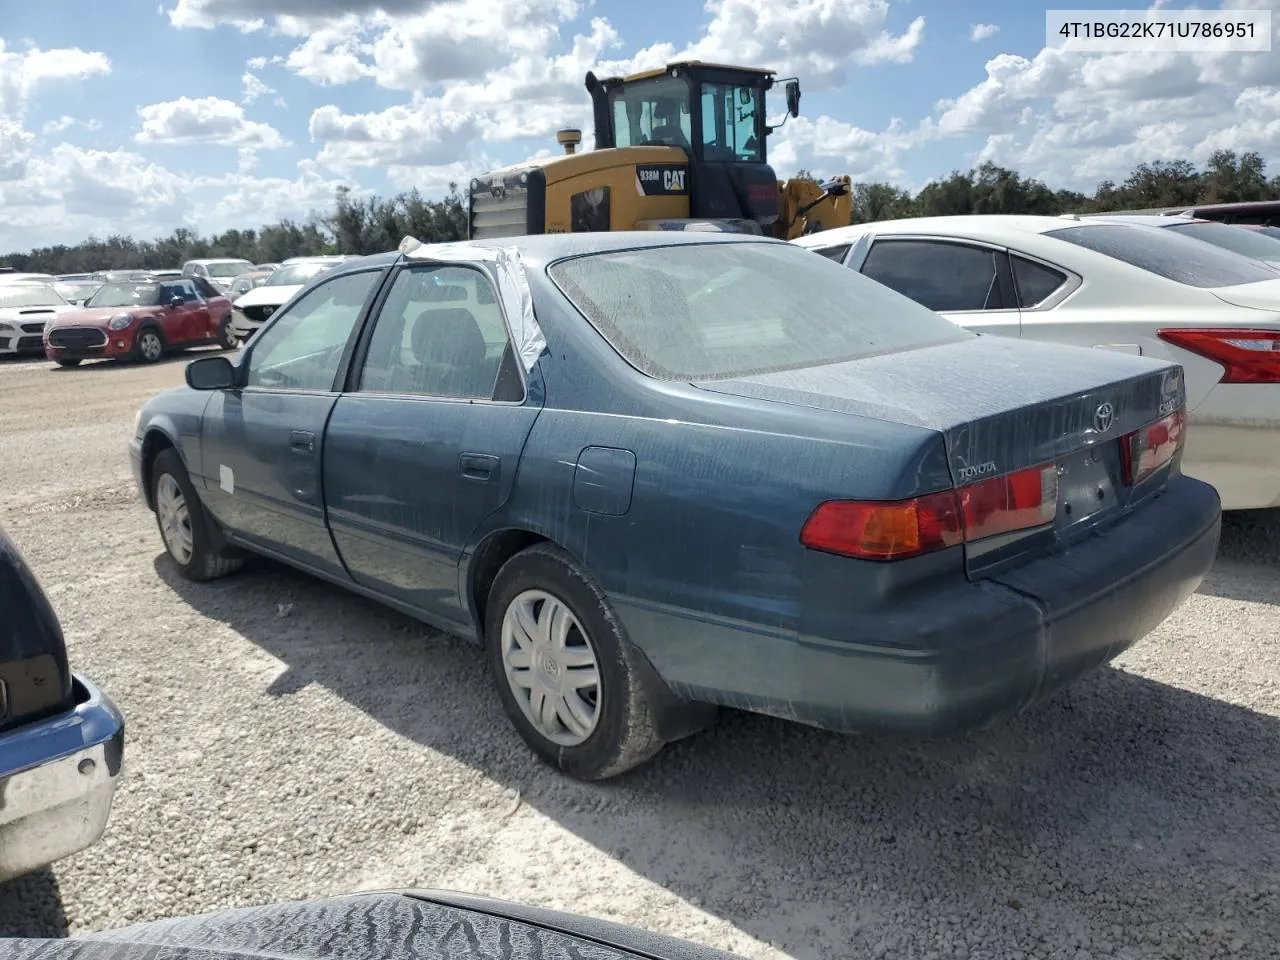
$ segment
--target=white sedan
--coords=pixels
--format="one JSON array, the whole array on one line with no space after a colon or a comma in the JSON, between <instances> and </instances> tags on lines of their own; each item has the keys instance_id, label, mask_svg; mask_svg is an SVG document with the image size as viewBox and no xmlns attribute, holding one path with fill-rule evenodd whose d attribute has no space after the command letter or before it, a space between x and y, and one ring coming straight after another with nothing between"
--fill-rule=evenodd
<instances>
[{"instance_id":1,"label":"white sedan","mask_svg":"<svg viewBox=\"0 0 1280 960\"><path fill-rule=\"evenodd\" d=\"M1173 360L1184 366L1189 416L1183 471L1216 486L1225 509L1280 507L1280 269L1180 233L1117 218L981 215L894 220L835 228L792 241L871 277L976 332L1089 346Z\"/></svg>"},{"instance_id":2,"label":"white sedan","mask_svg":"<svg viewBox=\"0 0 1280 960\"><path fill-rule=\"evenodd\" d=\"M27 355L44 356L43 335L46 325L58 316L76 309L58 294L50 282L34 282L30 280L15 280L8 282L0 282L0 356Z\"/></svg>"},{"instance_id":3,"label":"white sedan","mask_svg":"<svg viewBox=\"0 0 1280 960\"><path fill-rule=\"evenodd\" d=\"M232 328L235 336L242 341L247 340L265 321L319 274L345 260L344 255L291 258L275 268L267 279L234 300Z\"/></svg>"}]
</instances>

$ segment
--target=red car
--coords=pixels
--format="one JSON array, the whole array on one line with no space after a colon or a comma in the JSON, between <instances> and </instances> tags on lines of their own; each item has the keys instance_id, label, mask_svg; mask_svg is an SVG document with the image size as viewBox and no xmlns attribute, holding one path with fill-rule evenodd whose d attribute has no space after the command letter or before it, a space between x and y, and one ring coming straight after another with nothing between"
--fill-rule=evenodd
<instances>
[{"instance_id":1,"label":"red car","mask_svg":"<svg viewBox=\"0 0 1280 960\"><path fill-rule=\"evenodd\" d=\"M148 363L158 361L166 352L214 343L230 351L237 345L231 330L232 302L201 278L185 278L171 281L130 280L105 283L81 309L61 315L44 329L45 356L62 366L74 366L87 359L118 359Z\"/></svg>"}]
</instances>

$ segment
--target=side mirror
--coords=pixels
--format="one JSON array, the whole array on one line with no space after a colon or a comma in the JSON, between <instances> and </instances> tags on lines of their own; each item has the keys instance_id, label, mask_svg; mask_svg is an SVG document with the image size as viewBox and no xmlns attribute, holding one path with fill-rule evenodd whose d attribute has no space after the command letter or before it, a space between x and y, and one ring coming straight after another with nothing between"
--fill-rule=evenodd
<instances>
[{"instance_id":1,"label":"side mirror","mask_svg":"<svg viewBox=\"0 0 1280 960\"><path fill-rule=\"evenodd\" d=\"M180 307L184 305L185 301L183 297L175 294L169 299L168 304L169 307Z\"/></svg>"},{"instance_id":2,"label":"side mirror","mask_svg":"<svg viewBox=\"0 0 1280 960\"><path fill-rule=\"evenodd\" d=\"M798 80L790 80L785 87L785 94L788 114L793 118L798 118L801 91Z\"/></svg>"},{"instance_id":3,"label":"side mirror","mask_svg":"<svg viewBox=\"0 0 1280 960\"><path fill-rule=\"evenodd\" d=\"M211 390L228 389L236 386L236 369L226 357L214 356L195 360L188 364L185 371L186 385L195 390Z\"/></svg>"}]
</instances>

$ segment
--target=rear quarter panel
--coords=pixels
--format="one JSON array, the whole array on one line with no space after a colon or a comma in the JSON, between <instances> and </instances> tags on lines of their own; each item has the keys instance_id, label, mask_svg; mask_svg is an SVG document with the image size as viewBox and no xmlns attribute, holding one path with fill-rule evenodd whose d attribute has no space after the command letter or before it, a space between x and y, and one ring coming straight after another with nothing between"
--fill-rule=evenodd
<instances>
[{"instance_id":1,"label":"rear quarter panel","mask_svg":"<svg viewBox=\"0 0 1280 960\"><path fill-rule=\"evenodd\" d=\"M527 529L547 537L573 554L609 594L633 637L668 678L679 675L699 633L754 631L794 637L798 628L806 551L798 540L804 523L818 502L833 497L889 498L906 486L947 487L950 478L941 434L931 430L803 407L712 394L689 385L654 382L634 371L579 317L535 286L535 302L549 347L539 362L547 400L526 444L512 497L477 533L473 545L498 528ZM610 505L600 510L592 469L600 462L619 475L603 479ZM590 446L625 452L579 465Z\"/></svg>"}]
</instances>

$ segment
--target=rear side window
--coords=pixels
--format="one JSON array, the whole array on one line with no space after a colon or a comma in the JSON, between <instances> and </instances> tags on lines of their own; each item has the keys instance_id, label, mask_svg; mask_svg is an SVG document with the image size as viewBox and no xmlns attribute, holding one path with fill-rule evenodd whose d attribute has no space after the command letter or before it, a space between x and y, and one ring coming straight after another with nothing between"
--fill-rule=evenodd
<instances>
[{"instance_id":1,"label":"rear side window","mask_svg":"<svg viewBox=\"0 0 1280 960\"><path fill-rule=\"evenodd\" d=\"M839 246L830 247L810 248L813 252L841 264L850 249L851 244L837 245Z\"/></svg>"},{"instance_id":2,"label":"rear side window","mask_svg":"<svg viewBox=\"0 0 1280 960\"><path fill-rule=\"evenodd\" d=\"M666 245L580 256L553 264L548 271L553 281L602 337L635 368L656 379L693 381L745 376L779 370L823 365L966 339L974 335L887 288L792 243L756 241L723 241Z\"/></svg>"},{"instance_id":3,"label":"rear side window","mask_svg":"<svg viewBox=\"0 0 1280 960\"><path fill-rule=\"evenodd\" d=\"M1068 281L1067 275L1059 271L1016 255L1011 255L1012 266L1020 307L1029 309L1038 305L1047 299Z\"/></svg>"},{"instance_id":4,"label":"rear side window","mask_svg":"<svg viewBox=\"0 0 1280 960\"><path fill-rule=\"evenodd\" d=\"M1139 225L1100 224L1076 226L1047 231L1045 235L1106 255L1169 280L1199 288L1211 288L1279 279L1280 272L1264 263L1216 246L1183 236L1168 228Z\"/></svg>"},{"instance_id":5,"label":"rear side window","mask_svg":"<svg viewBox=\"0 0 1280 960\"><path fill-rule=\"evenodd\" d=\"M882 240L875 241L861 269L863 274L936 311L975 311L1001 309L1003 305L998 282L997 259L1001 254L992 250L965 244L925 240Z\"/></svg>"}]
</instances>

